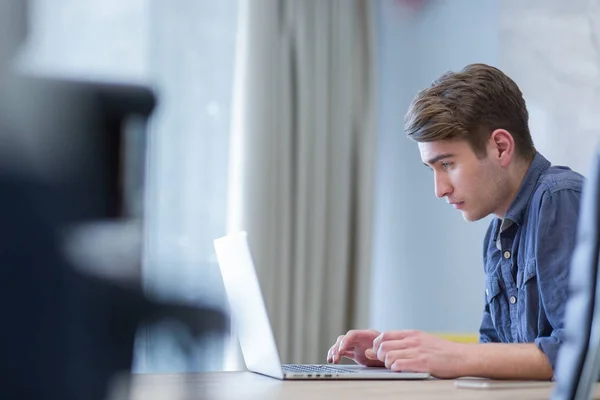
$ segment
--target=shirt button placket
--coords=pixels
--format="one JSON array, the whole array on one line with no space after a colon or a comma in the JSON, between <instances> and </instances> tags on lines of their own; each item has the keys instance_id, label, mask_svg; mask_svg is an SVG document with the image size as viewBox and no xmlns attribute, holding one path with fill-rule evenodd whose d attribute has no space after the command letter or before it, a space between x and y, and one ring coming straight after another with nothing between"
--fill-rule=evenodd
<instances>
[{"instance_id":1,"label":"shirt button placket","mask_svg":"<svg viewBox=\"0 0 600 400\"><path fill-rule=\"evenodd\" d=\"M508 299L510 308L511 332L514 341L518 341L518 312L516 306L518 300L516 295L511 295ZM502 254L503 259L504 258L505 262L509 263L512 255L509 250L505 250ZM513 290L508 290L511 292Z\"/></svg>"},{"instance_id":2,"label":"shirt button placket","mask_svg":"<svg viewBox=\"0 0 600 400\"><path fill-rule=\"evenodd\" d=\"M510 304L514 305L515 304L517 303L517 297L513 295L514 296L510 296L509 300ZM503 257L507 260L510 259L511 255L510 250L509 252L508 250L503 253Z\"/></svg>"}]
</instances>

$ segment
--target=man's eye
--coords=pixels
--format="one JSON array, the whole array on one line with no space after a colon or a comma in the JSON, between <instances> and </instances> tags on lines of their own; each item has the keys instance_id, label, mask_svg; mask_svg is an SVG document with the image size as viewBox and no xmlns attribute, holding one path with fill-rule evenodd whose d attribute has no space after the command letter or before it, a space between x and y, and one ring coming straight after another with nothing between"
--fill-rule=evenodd
<instances>
[{"instance_id":1,"label":"man's eye","mask_svg":"<svg viewBox=\"0 0 600 400\"><path fill-rule=\"evenodd\" d=\"M440 164L443 169L447 170L451 167L453 163L451 162L441 162Z\"/></svg>"}]
</instances>

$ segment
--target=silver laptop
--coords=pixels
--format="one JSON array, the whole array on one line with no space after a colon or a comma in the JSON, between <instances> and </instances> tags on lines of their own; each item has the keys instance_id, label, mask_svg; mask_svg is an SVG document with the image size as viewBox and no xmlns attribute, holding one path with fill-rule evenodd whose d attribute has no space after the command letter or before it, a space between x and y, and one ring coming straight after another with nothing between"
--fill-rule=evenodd
<instances>
[{"instance_id":1,"label":"silver laptop","mask_svg":"<svg viewBox=\"0 0 600 400\"><path fill-rule=\"evenodd\" d=\"M218 261L230 307L233 325L238 335L243 356L248 370L279 379L294 379L298 380L315 379L397 379L401 380L412 379L424 379L429 377L429 373L401 372L393 372L384 368L371 368L358 365L327 365L281 364L278 352L249 248L245 231L217 239L214 242Z\"/></svg>"}]
</instances>

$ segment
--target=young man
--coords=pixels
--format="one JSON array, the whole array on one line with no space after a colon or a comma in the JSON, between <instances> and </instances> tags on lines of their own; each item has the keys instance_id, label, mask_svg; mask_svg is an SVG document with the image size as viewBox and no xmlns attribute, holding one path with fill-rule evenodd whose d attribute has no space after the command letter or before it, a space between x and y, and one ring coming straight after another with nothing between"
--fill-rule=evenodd
<instances>
[{"instance_id":1,"label":"young man","mask_svg":"<svg viewBox=\"0 0 600 400\"><path fill-rule=\"evenodd\" d=\"M423 163L433 171L436 196L442 198L459 210L467 221L475 221L492 214L496 217L491 223L484 240L485 300L479 344L454 343L420 331L392 331L380 333L374 330L353 330L339 337L329 351L328 362L337 363L344 356L366 366L384 366L393 370L426 371L439 378L452 378L462 376L476 376L500 379L552 379L558 348L564 339L563 319L567 293L568 272L575 236L583 177L565 167L553 167L534 147L528 126L528 113L521 91L513 81L498 69L482 64L473 64L456 73L447 73L415 97L405 118L405 129L408 136L417 142Z\"/></svg>"}]
</instances>

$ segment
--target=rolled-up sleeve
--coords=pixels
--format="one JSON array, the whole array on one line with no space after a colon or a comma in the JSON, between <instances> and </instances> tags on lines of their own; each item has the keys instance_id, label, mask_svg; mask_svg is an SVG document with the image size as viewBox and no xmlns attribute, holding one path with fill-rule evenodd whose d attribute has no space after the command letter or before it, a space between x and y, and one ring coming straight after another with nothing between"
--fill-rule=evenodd
<instances>
[{"instance_id":1,"label":"rolled-up sleeve","mask_svg":"<svg viewBox=\"0 0 600 400\"><path fill-rule=\"evenodd\" d=\"M540 298L540 304L543 310L542 319L539 323L542 336L535 339L535 343L547 357L553 369L555 368L557 356L560 346L564 339L564 315L568 292L568 277L571 258L575 244L576 230L580 199L580 192L578 187L572 188L568 187L552 191L548 191L543 198L540 207L537 231L535 239L538 287ZM543 325L551 327L551 332L543 328Z\"/></svg>"},{"instance_id":2,"label":"rolled-up sleeve","mask_svg":"<svg viewBox=\"0 0 600 400\"><path fill-rule=\"evenodd\" d=\"M560 328L554 330L550 336L546 337L540 337L535 339L535 343L538 348L545 354L549 361L551 365L553 370L555 369L558 351L561 345L564 340L564 329Z\"/></svg>"}]
</instances>

